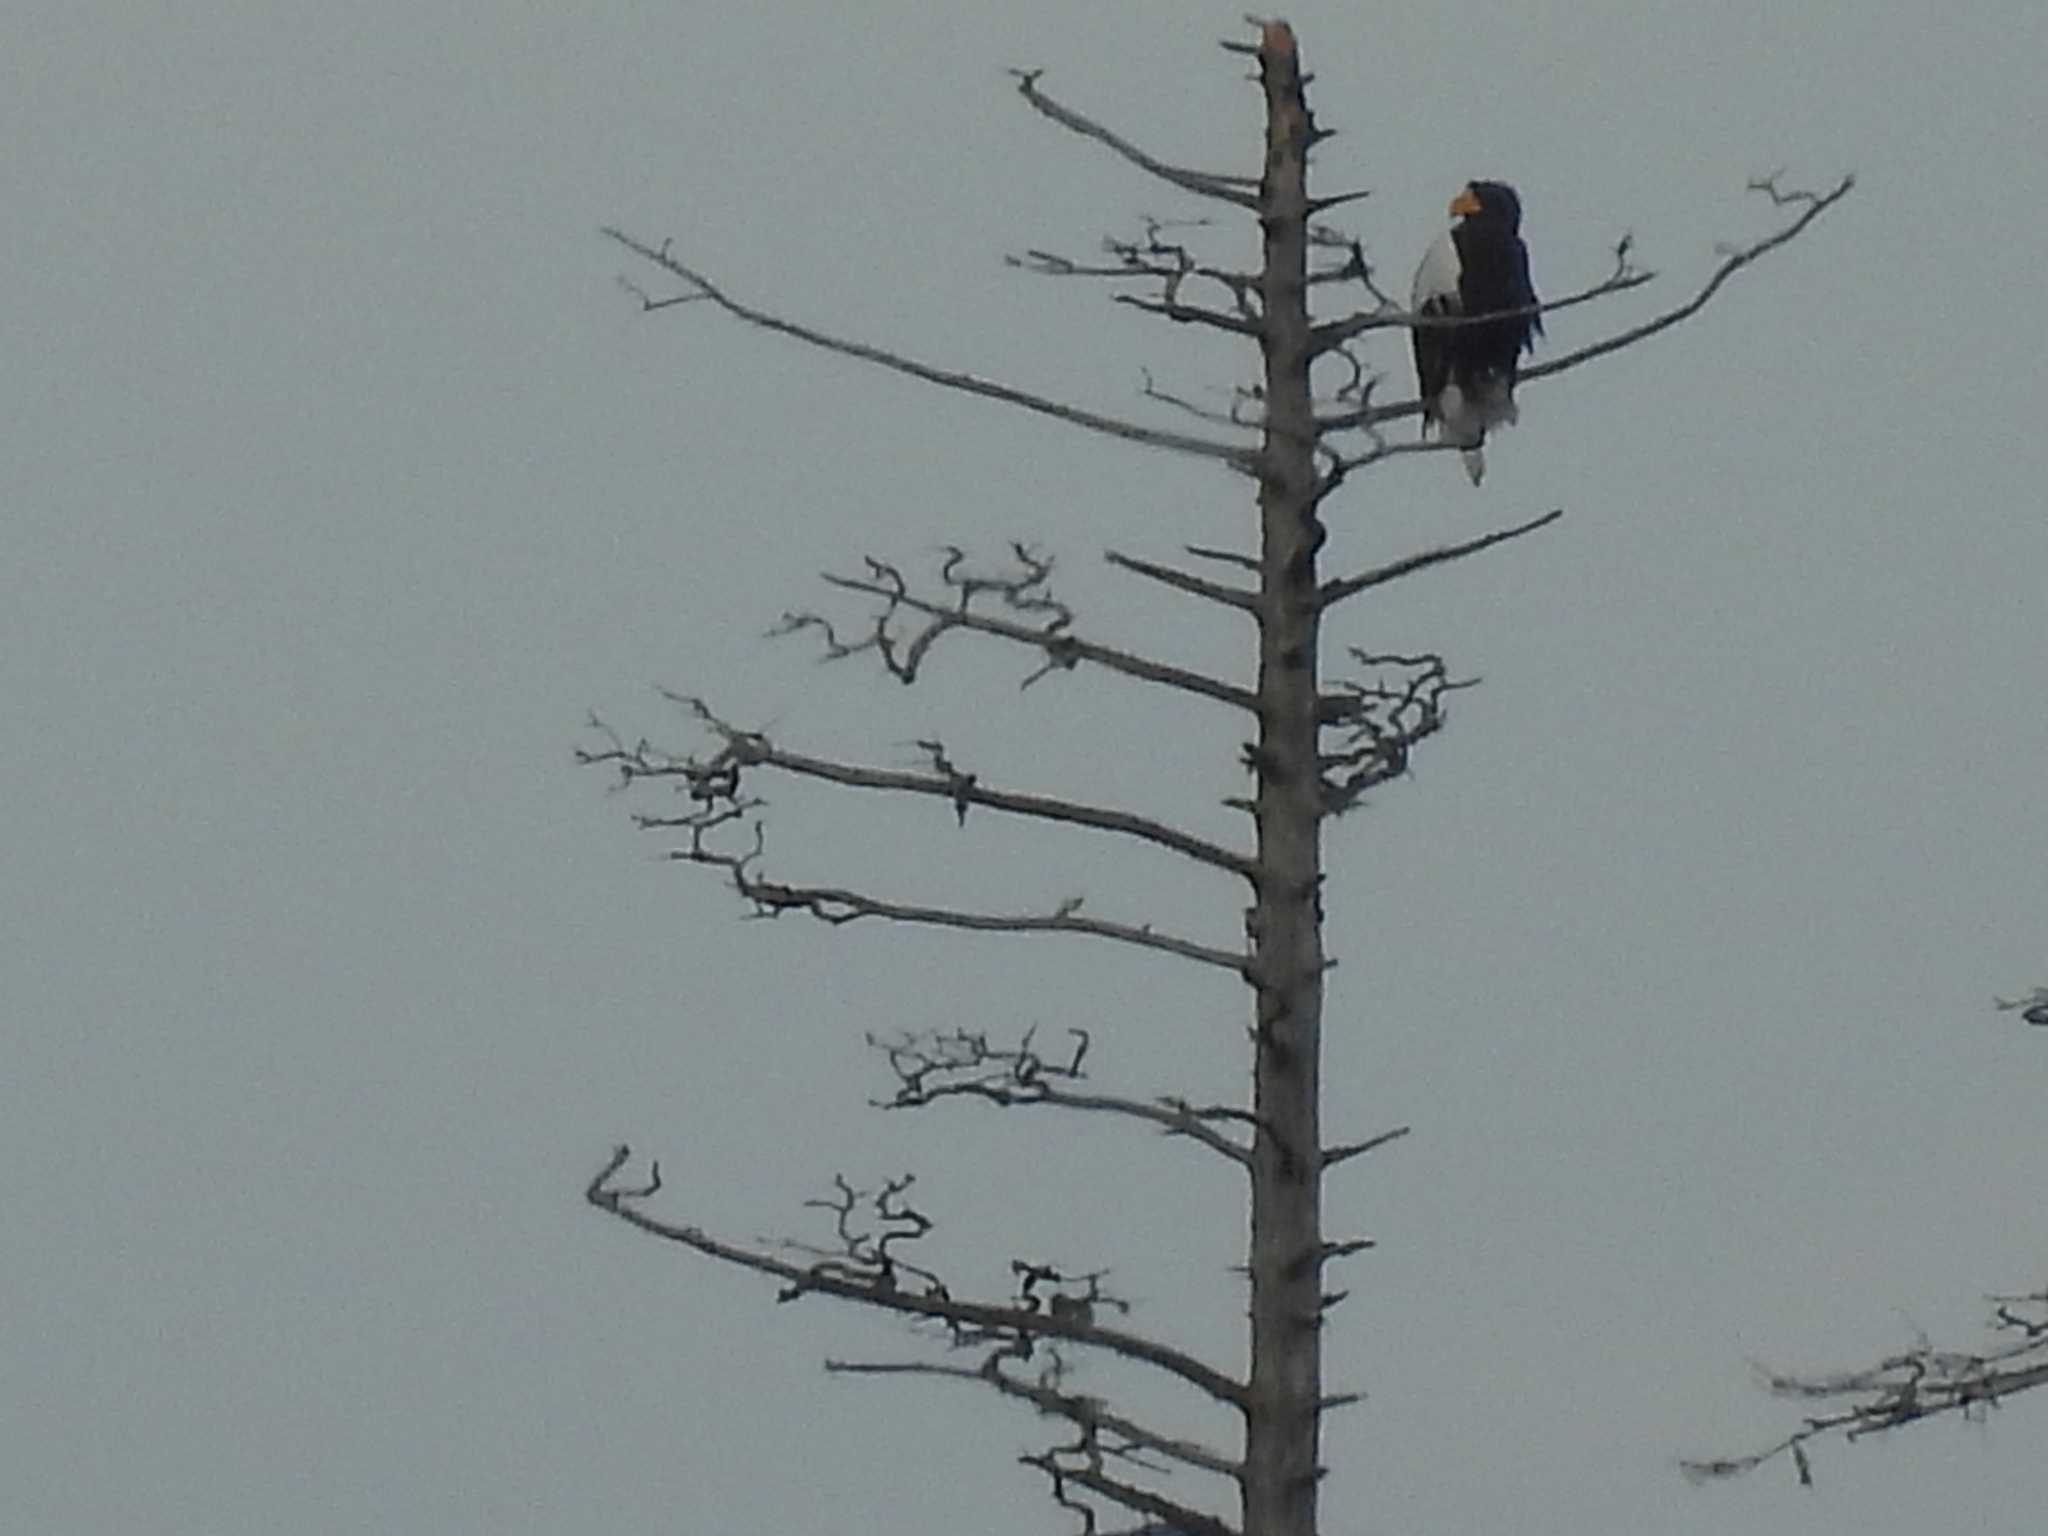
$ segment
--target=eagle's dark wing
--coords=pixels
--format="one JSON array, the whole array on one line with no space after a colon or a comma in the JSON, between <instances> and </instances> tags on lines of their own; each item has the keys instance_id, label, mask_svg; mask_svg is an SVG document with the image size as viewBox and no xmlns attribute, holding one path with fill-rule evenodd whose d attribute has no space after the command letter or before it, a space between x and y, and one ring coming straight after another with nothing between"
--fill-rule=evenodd
<instances>
[{"instance_id":1,"label":"eagle's dark wing","mask_svg":"<svg viewBox=\"0 0 2048 1536\"><path fill-rule=\"evenodd\" d=\"M1534 289L1530 273L1527 246L1517 237L1514 249L1516 283L1519 295L1515 307L1532 306L1540 302ZM1533 349L1534 338L1544 335L1541 315L1530 315L1523 343L1525 349Z\"/></svg>"}]
</instances>

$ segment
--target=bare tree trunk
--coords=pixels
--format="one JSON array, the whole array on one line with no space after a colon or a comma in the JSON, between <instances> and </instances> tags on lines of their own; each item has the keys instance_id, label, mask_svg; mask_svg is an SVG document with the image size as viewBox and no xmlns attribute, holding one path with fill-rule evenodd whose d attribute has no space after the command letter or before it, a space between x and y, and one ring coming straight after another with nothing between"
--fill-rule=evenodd
<instances>
[{"instance_id":1,"label":"bare tree trunk","mask_svg":"<svg viewBox=\"0 0 2048 1536\"><path fill-rule=\"evenodd\" d=\"M1317 556L1324 537L1317 515L1307 275L1307 153L1312 137L1294 38L1283 23L1265 27L1259 56L1267 109L1266 154L1259 209L1265 244L1261 277L1266 424L1259 467L1261 530L1255 900L1250 919L1250 978L1255 991L1255 1136L1251 1186L1251 1363L1242 1497L1243 1529L1259 1536L1315 1536L1321 1384L1320 1031L1324 965L1320 916L1322 806L1317 712L1319 631Z\"/></svg>"}]
</instances>

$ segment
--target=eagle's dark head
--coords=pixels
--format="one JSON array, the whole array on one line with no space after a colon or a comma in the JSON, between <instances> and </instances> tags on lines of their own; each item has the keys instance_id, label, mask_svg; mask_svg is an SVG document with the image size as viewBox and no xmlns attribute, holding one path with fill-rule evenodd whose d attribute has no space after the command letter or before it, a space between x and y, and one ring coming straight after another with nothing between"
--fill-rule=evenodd
<instances>
[{"instance_id":1,"label":"eagle's dark head","mask_svg":"<svg viewBox=\"0 0 2048 1536\"><path fill-rule=\"evenodd\" d=\"M1512 186L1504 182L1476 180L1466 185L1450 205L1450 213L1512 234L1518 232L1521 215L1521 207L1517 193Z\"/></svg>"}]
</instances>

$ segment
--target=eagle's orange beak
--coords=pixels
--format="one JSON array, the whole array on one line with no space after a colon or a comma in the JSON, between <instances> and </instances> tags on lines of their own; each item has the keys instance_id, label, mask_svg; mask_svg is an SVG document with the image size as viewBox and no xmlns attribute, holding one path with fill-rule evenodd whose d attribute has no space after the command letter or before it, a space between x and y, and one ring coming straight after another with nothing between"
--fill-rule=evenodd
<instances>
[{"instance_id":1,"label":"eagle's orange beak","mask_svg":"<svg viewBox=\"0 0 2048 1536\"><path fill-rule=\"evenodd\" d=\"M1481 212L1481 202L1468 184L1449 205L1449 213L1453 216L1475 215Z\"/></svg>"}]
</instances>

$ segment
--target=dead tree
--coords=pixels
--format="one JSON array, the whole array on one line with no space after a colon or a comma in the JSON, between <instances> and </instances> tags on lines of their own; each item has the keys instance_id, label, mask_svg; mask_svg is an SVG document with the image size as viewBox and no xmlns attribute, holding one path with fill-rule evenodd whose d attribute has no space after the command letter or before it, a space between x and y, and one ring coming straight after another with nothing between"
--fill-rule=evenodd
<instances>
[{"instance_id":1,"label":"dead tree","mask_svg":"<svg viewBox=\"0 0 2048 1536\"><path fill-rule=\"evenodd\" d=\"M1027 1459L1088 1536L1102 1519L1202 1536L1315 1536L1322 1415L1350 1399L1323 1383L1321 1332L1335 1302L1331 1266L1368 1245L1325 1235L1321 1204L1325 1174L1403 1133L1326 1139L1319 1078L1325 985L1323 862L1325 827L1405 770L1463 685L1441 656L1348 650L1349 668L1325 680L1324 621L1357 595L1537 531L1563 514L1557 510L1376 568L1327 576L1319 565L1332 498L1369 465L1445 446L1387 433L1421 412L1417 400L1384 400L1361 349L1375 333L1432 323L1383 295L1360 243L1323 220L1358 194L1312 195L1308 162L1320 139L1291 29L1268 21L1254 43L1224 45L1255 60L1266 133L1257 175L1192 170L1169 163L1043 92L1037 72L1016 77L1025 104L1182 194L1257 222L1264 259L1250 272L1212 264L1160 223L1086 261L1038 249L1013 259L1031 273L1108 283L1125 306L1239 339L1258 356L1257 381L1215 411L1148 387L1153 403L1179 411L1173 427L1112 416L826 332L730 293L666 242L606 231L671 287L630 286L648 311L693 304L821 350L1109 436L1208 460L1250 481L1257 504L1257 550L1187 549L1199 567L1111 551L1117 571L1244 617L1257 635L1254 675L1239 682L1091 639L1053 589L1051 560L1023 547L993 573L953 551L928 581L882 558L826 580L869 608L858 622L799 612L783 622L836 658L866 657L911 684L935 644L968 632L1029 653L1027 682L1086 666L1212 704L1246 721L1248 846L1215 843L1152 813L1007 788L924 741L918 768L877 767L801 751L693 696L674 696L709 739L698 751L665 750L592 721L598 738L580 756L633 786L679 790L674 810L642 813L639 824L671 838L674 858L720 871L752 912L1000 932L1076 934L1159 952L1234 976L1250 993L1253 1076L1246 1104L1098 1093L1086 1079L1087 1034L1049 1046L947 1030L874 1041L893 1071L896 1108L961 1098L1110 1115L1161 1129L1241 1168L1249 1190L1249 1371L1235 1375L1136 1329L1101 1277L1016 1257L1006 1294L966 1295L919 1258L931 1222L903 1177L865 1188L843 1179L821 1204L835 1228L829 1243L793 1251L734 1244L666 1212L659 1169L618 1148L586 1189L591 1204L644 1232L779 1281L783 1300L824 1295L935 1324L955 1352L934 1360L830 1363L835 1371L912 1374L972 1381L1064 1425L1063 1437ZM1029 911L955 909L857 885L798 882L768 871L758 785L778 779L937 802L962 821L977 812L1078 826L1166 849L1245 888L1241 943L1171 933L1135 914L1099 914L1076 899ZM1850 190L1849 179L1820 194L1759 183L1779 218L1767 236L1727 250L1704 284L1674 306L1525 372L1531 384L1556 377L1685 321L1756 259L1796 238ZM1233 1414L1242 1434L1224 1447L1169 1434L1068 1383L1067 1359L1091 1351L1153 1370ZM1542 309L1561 310L1612 297L1651 281L1620 241L1611 269ZM1171 1469L1211 1475L1223 1485L1201 1502L1161 1484Z\"/></svg>"}]
</instances>

